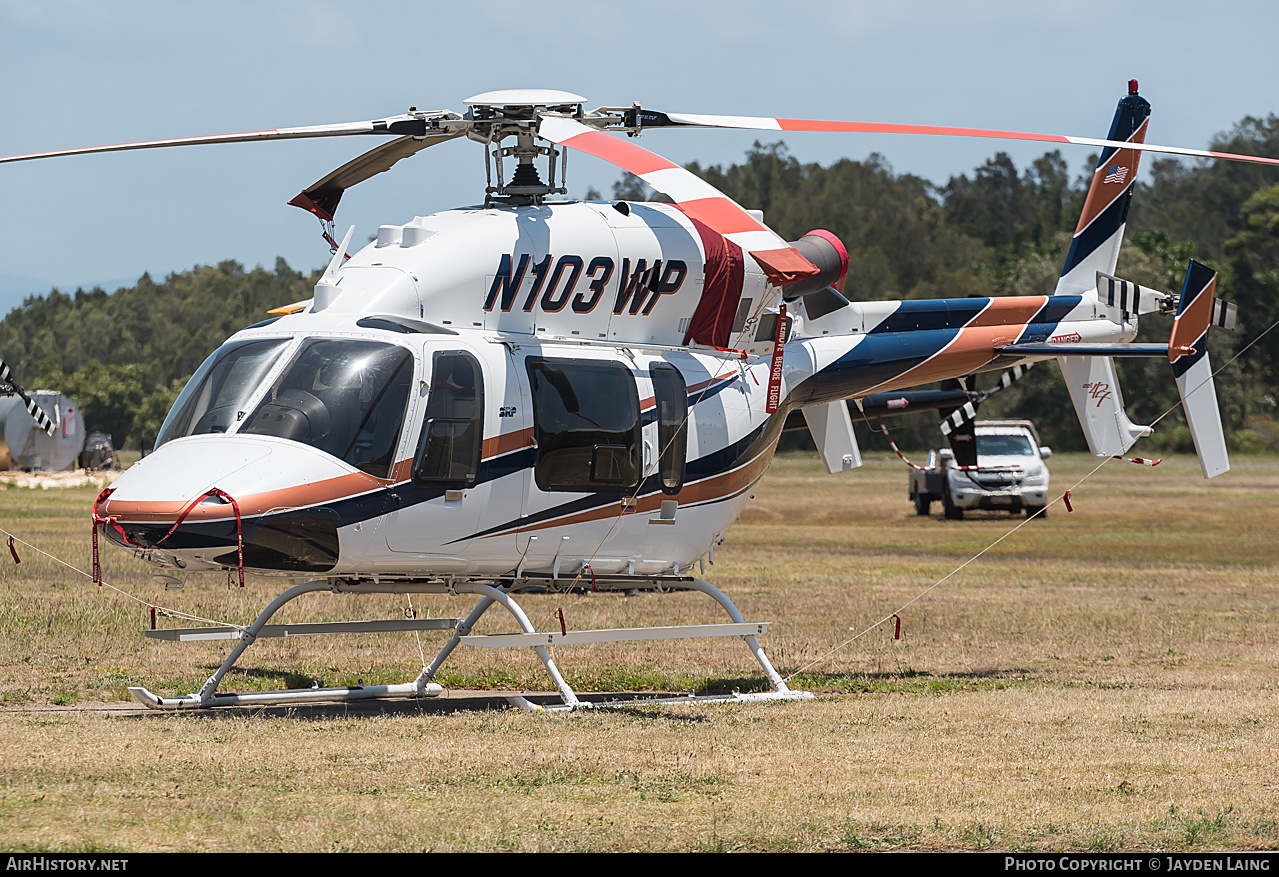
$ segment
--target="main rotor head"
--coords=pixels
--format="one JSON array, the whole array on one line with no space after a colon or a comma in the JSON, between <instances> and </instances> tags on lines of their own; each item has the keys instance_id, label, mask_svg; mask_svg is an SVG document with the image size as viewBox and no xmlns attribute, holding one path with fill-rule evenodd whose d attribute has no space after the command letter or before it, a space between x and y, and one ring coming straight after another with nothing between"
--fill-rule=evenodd
<instances>
[{"instance_id":1,"label":"main rotor head","mask_svg":"<svg viewBox=\"0 0 1279 877\"><path fill-rule=\"evenodd\" d=\"M465 131L468 138L485 144L486 186L486 204L499 200L512 204L533 204L552 194L566 194L567 151L554 146L537 144L537 131L541 114L548 112L580 119L584 116L583 97L563 91L539 89L515 89L487 92L464 100L468 108L463 119L470 123ZM503 168L503 157L516 159L515 171L507 184ZM541 155L547 159L547 183L540 177L534 161ZM502 146L501 141L511 136L516 140L513 146ZM560 160L559 186L556 183L556 159ZM497 182L494 186L494 163Z\"/></svg>"}]
</instances>

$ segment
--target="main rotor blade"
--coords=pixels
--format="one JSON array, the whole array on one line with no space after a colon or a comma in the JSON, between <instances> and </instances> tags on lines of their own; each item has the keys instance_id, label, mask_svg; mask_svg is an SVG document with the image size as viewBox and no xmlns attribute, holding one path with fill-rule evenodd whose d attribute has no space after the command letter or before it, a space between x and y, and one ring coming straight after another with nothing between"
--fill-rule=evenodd
<instances>
[{"instance_id":1,"label":"main rotor blade","mask_svg":"<svg viewBox=\"0 0 1279 877\"><path fill-rule=\"evenodd\" d=\"M552 142L595 156L639 177L654 189L671 197L681 211L733 242L756 259L774 283L784 285L818 273L818 269L774 232L752 217L737 203L687 170L631 142L564 117L545 115L540 121L539 136Z\"/></svg>"},{"instance_id":2,"label":"main rotor blade","mask_svg":"<svg viewBox=\"0 0 1279 877\"><path fill-rule=\"evenodd\" d=\"M1064 135L959 127L842 121L696 114L666 113L642 110L639 116L643 128L674 127L725 128L753 130L861 133L920 134L925 135L1029 141L1120 148L1184 156L1279 165L1279 158L1246 155L1206 150Z\"/></svg>"},{"instance_id":3,"label":"main rotor blade","mask_svg":"<svg viewBox=\"0 0 1279 877\"><path fill-rule=\"evenodd\" d=\"M324 221L331 222L339 202L345 190L391 168L398 162L428 147L463 136L463 131L454 133L437 133L422 137L407 135L379 146L348 162L305 189L288 203L311 212Z\"/></svg>"},{"instance_id":4,"label":"main rotor blade","mask_svg":"<svg viewBox=\"0 0 1279 877\"><path fill-rule=\"evenodd\" d=\"M4 163L76 155L180 146L356 135L364 134L426 136L428 120L418 115L401 115L378 120L211 135L153 140L40 152L0 157L0 163Z\"/></svg>"}]
</instances>

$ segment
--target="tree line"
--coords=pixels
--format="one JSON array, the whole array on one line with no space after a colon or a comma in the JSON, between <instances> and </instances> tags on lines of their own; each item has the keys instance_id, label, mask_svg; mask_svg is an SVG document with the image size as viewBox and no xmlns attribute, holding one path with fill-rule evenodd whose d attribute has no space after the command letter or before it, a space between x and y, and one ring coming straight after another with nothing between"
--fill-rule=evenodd
<instances>
[{"instance_id":1,"label":"tree line","mask_svg":"<svg viewBox=\"0 0 1279 877\"><path fill-rule=\"evenodd\" d=\"M0 322L0 352L26 388L55 388L79 403L87 429L108 433L117 447L138 447L142 441L149 447L175 398L199 364L231 334L266 317L266 310L310 297L318 274L301 274L278 258L272 271L260 267L247 271L233 260L172 274L158 283L145 273L136 285L108 294L99 288L67 294L56 289L43 296L30 296Z\"/></svg>"},{"instance_id":2,"label":"tree line","mask_svg":"<svg viewBox=\"0 0 1279 877\"><path fill-rule=\"evenodd\" d=\"M688 168L745 206L763 210L768 224L789 241L815 228L829 229L844 241L852 258L845 293L854 300L1041 294L1052 292L1085 196L1095 156L1074 174L1059 152L1048 152L1020 170L1005 152L939 186L911 174L897 174L882 155L824 165L801 162L780 143L755 145L740 164L704 166L694 162ZM176 273L157 283L148 275L111 295L97 289L30 297L0 322L0 356L19 369L24 386L57 388L78 402L90 429L110 433L118 447L150 443L178 392L200 362L230 334L263 318L269 308L309 298L318 272L300 273L278 258L272 270L244 267L232 261ZM1279 173L1273 168L1235 163L1147 159L1132 208L1117 274L1144 285L1179 292L1189 257L1206 262L1219 272L1218 295L1239 304L1239 330L1232 337L1213 331L1210 351L1216 366L1243 352L1216 380L1230 445L1241 451L1278 450L1279 331L1263 334L1279 317ZM1043 438L1059 450L1083 449L1084 440L1055 364L1044 364L984 406L980 416L1027 417L1035 421ZM1192 450L1168 364L1157 360L1121 360L1118 367L1131 417L1146 424L1171 409L1146 446L1156 452ZM1279 117L1246 118L1212 144L1213 150L1279 156ZM937 444L936 418L924 415L890 424L900 443L919 448ZM625 176L612 187L618 200L651 200L654 196L637 178ZM1149 315L1142 320L1142 340L1164 340L1170 320ZM866 432L867 447L887 446Z\"/></svg>"}]
</instances>

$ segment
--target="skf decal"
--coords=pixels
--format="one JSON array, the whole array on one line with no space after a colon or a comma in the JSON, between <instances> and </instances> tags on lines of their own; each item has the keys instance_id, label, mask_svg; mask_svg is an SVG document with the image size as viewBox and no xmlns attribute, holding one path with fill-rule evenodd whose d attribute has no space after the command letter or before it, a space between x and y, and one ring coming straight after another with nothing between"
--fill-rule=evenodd
<instances>
[{"instance_id":1,"label":"skf decal","mask_svg":"<svg viewBox=\"0 0 1279 877\"><path fill-rule=\"evenodd\" d=\"M1082 340L1082 336L1077 333L1071 333L1060 335L1050 337L1050 343L1080 343Z\"/></svg>"},{"instance_id":2,"label":"skf decal","mask_svg":"<svg viewBox=\"0 0 1279 877\"><path fill-rule=\"evenodd\" d=\"M1102 402L1112 395L1110 385L1104 382L1097 382L1095 383L1086 383L1082 385L1082 388L1089 391L1090 398L1097 400L1097 407L1101 407Z\"/></svg>"},{"instance_id":3,"label":"skf decal","mask_svg":"<svg viewBox=\"0 0 1279 877\"><path fill-rule=\"evenodd\" d=\"M556 260L549 254L534 264L530 255L503 254L484 303L484 310L508 312L517 306L526 313L536 308L546 313L558 313L571 304L571 311L580 314L590 314L603 298L605 290L614 273L615 261L607 256L595 256L587 266L582 256L565 255ZM637 260L632 271L630 259L623 260L613 313L620 314L627 309L630 314L650 314L661 296L677 292L687 276L687 264L682 260L656 260L650 268L645 259ZM588 280L585 291L575 291L582 277ZM532 278L521 300L526 277Z\"/></svg>"}]
</instances>

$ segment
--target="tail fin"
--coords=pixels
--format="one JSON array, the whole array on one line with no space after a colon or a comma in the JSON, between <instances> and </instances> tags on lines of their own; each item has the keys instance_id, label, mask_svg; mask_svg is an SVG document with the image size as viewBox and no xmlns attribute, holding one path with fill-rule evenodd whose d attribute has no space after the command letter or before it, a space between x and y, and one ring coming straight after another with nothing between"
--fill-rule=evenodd
<instances>
[{"instance_id":1,"label":"tail fin","mask_svg":"<svg viewBox=\"0 0 1279 877\"><path fill-rule=\"evenodd\" d=\"M1096 290L1096 272L1114 273L1134 186L1140 151L1109 146L1101 154L1055 294L1083 294ZM1137 94L1137 81L1130 80L1128 95L1120 101L1107 140L1144 143L1151 104Z\"/></svg>"},{"instance_id":2,"label":"tail fin","mask_svg":"<svg viewBox=\"0 0 1279 877\"><path fill-rule=\"evenodd\" d=\"M1230 469L1207 348L1207 332L1213 326L1233 328L1234 311L1228 303L1215 301L1216 271L1192 259L1179 300L1172 333L1167 346L1150 344L1112 344L1078 348L1079 355L1059 354L1061 368L1091 451L1098 456L1122 455L1140 436L1150 434L1151 428L1135 425L1127 418L1111 355L1164 355L1169 358L1204 476L1209 479ZM1124 308L1160 310L1153 302L1156 297L1172 299L1171 295L1133 286L1138 297L1123 297ZM1100 302L1107 302L1104 291Z\"/></svg>"},{"instance_id":3,"label":"tail fin","mask_svg":"<svg viewBox=\"0 0 1279 877\"><path fill-rule=\"evenodd\" d=\"M1214 316L1214 298L1217 273L1204 265L1192 260L1185 281L1169 345L1169 356L1187 420L1205 478L1211 478L1230 469L1207 348L1207 333Z\"/></svg>"}]
</instances>

